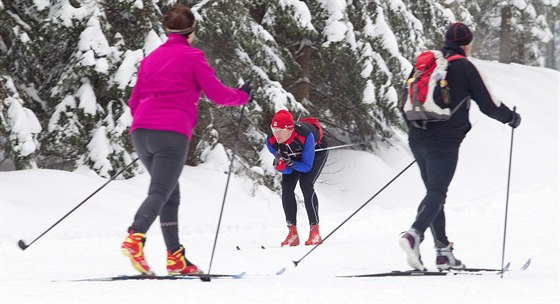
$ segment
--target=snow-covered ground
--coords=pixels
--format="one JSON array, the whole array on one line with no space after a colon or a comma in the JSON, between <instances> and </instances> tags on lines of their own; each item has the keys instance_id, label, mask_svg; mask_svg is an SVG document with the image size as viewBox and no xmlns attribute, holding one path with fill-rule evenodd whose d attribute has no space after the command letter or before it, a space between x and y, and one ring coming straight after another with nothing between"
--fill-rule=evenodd
<instances>
[{"instance_id":1,"label":"snow-covered ground","mask_svg":"<svg viewBox=\"0 0 560 304\"><path fill-rule=\"evenodd\" d=\"M24 252L16 244L20 238L30 242L106 181L87 170L68 172L52 170L31 170L0 173L1 227L1 303L455 303L556 303L560 302L559 283L558 110L560 83L559 72L546 69L474 60L486 75L496 94L509 106L516 106L523 119L520 127L515 131L505 259L517 270L529 257L533 262L527 271L511 271L501 279L498 275L435 277L362 278L336 278L340 275L409 269L398 245L398 233L409 228L423 192L418 170L413 166L294 268L292 262L303 257L312 247L279 248L286 230L279 196L262 187L255 188L247 179L232 177L212 269L212 273L248 273L241 280L223 279L205 283L197 280L177 281L72 282L67 280L135 273L127 259L120 254L119 247L136 210L145 195L149 178L146 174L127 180L114 181ZM455 243L455 254L469 266L497 268L501 262L511 128L482 115L474 105L470 114L474 127L462 145L458 169L450 189L446 206L449 238ZM324 238L412 161L405 135L400 135L402 141L391 147L384 147L375 154L345 150L332 151L329 162L316 186L320 201L321 229ZM219 161L224 156L214 155L216 161L197 167L186 167L180 180L183 198L180 213L180 235L189 258L203 269L208 267L226 180L227 162ZM157 220L148 234L146 254L151 267L158 273L165 274L165 248ZM429 232L421 250L426 266L433 269L435 256ZM308 230L305 209L301 205L298 215L300 236L306 240ZM287 266L285 274L276 276L275 272Z\"/></svg>"}]
</instances>

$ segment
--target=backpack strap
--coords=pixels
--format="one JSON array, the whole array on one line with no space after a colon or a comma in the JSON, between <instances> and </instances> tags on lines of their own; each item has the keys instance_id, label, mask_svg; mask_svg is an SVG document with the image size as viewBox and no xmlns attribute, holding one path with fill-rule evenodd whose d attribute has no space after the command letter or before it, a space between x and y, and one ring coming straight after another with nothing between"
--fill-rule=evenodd
<instances>
[{"instance_id":1,"label":"backpack strap","mask_svg":"<svg viewBox=\"0 0 560 304\"><path fill-rule=\"evenodd\" d=\"M452 61L465 58L465 56L459 54L455 54L455 55L450 56L446 58L449 61L447 62L452 62Z\"/></svg>"}]
</instances>

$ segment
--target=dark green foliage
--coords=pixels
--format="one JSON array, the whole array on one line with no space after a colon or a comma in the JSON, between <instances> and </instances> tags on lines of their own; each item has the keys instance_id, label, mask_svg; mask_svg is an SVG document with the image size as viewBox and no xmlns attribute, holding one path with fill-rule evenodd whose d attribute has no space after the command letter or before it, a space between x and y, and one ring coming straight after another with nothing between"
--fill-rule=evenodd
<instances>
[{"instance_id":1,"label":"dark green foliage","mask_svg":"<svg viewBox=\"0 0 560 304\"><path fill-rule=\"evenodd\" d=\"M344 7L336 13L325 1L214 0L202 1L189 0L180 2L195 8L199 17L194 46L203 50L219 78L228 86L236 87L251 79L255 87L253 101L245 107L243 121L240 116L241 107L220 107L202 98L199 104L198 124L193 135L188 163L194 165L205 162L209 151L222 144L229 156L236 152L236 173L245 175L272 188L277 186L276 173L254 169L267 167L260 155L272 116L281 108L287 108L296 116L313 116L320 119L332 144L369 140L375 141L369 148L375 149L375 142L389 140L397 129L403 128L399 113L395 108L405 75L411 66L410 61L418 51L438 46L442 40L444 28L451 22L443 6L432 1L359 0L340 2ZM40 11L31 0L4 1L5 11L0 12L1 73L11 76L21 93L22 105L35 113L43 128L38 137L41 144L32 157L40 167L70 169L83 164L109 177L136 157L127 131L130 120L127 103L134 81L134 75L124 81L115 77L126 58L145 57L147 37L165 37L160 23L162 13L177 1L142 1L144 7L138 7L135 0L107 1L74 0L70 2L76 12L74 16L59 15L63 2L55 2ZM103 45L91 45L85 48L80 43L85 31L97 30ZM84 89L91 89L95 102L94 106L79 99ZM333 22L346 31L339 38L329 37ZM1 146L5 156L16 159L12 144ZM15 27L29 36L31 43L24 43L16 35ZM104 156L91 150L100 142L107 149ZM35 87L38 97L27 97L25 88ZM129 171L124 176L131 176L135 171ZM236 134L241 122L241 134ZM1 132L8 135L7 126ZM456 10L465 10L461 4Z\"/></svg>"}]
</instances>

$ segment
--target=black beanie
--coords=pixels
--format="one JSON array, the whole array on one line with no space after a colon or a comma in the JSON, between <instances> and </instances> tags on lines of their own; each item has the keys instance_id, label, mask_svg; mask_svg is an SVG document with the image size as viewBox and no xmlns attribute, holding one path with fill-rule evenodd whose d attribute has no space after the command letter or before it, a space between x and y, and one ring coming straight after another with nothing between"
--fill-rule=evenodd
<instances>
[{"instance_id":1,"label":"black beanie","mask_svg":"<svg viewBox=\"0 0 560 304\"><path fill-rule=\"evenodd\" d=\"M447 41L455 42L459 44L460 45L467 45L471 42L473 37L471 32L469 28L464 24L459 22L456 22L451 25L448 29L445 35Z\"/></svg>"}]
</instances>

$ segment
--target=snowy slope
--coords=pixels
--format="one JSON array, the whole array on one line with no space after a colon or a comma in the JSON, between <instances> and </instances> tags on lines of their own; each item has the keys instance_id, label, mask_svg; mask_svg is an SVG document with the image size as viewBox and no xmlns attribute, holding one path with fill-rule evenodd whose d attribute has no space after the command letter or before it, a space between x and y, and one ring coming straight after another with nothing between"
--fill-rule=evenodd
<instances>
[{"instance_id":1,"label":"snowy slope","mask_svg":"<svg viewBox=\"0 0 560 304\"><path fill-rule=\"evenodd\" d=\"M137 207L145 195L148 176L144 175L125 181L114 181L23 253L16 244L19 239L31 241L106 181L90 172L79 170L73 173L51 170L32 170L0 173L1 238L0 303L350 303L497 303L555 303L559 302L558 113L560 77L558 71L475 60L487 77L495 92L510 107L515 105L523 118L520 128L515 130L506 255L515 270L529 257L534 261L528 271L507 273L503 279L493 275L441 277L345 279L335 276L409 268L397 244L398 234L410 226L423 191L418 171L414 165L306 258L295 269L291 261L299 260L311 247L279 248L286 232L280 198L263 187L256 188L247 180L234 177L231 181L212 272L248 272L245 280L214 280L208 284L197 281L67 282L72 279L135 273L118 249ZM455 254L468 265L475 267L499 267L501 261L508 162L511 134L510 128L486 117L474 106L470 115L474 126L461 148L459 166L446 203L449 238L455 242ZM413 160L406 144L406 136L401 134L401 141L374 154L356 151L338 150L331 153L329 162L317 184L323 238L327 235ZM226 179L227 164L220 155L215 155L211 163L197 167L186 167L181 178L182 200L180 219L180 234L190 259L205 270L208 266ZM165 254L163 241L157 221L149 232L146 252L148 260L156 272L165 273ZM432 269L435 258L431 238L428 234L421 248L425 264ZM309 230L303 206L298 214L300 235L305 239ZM282 276L273 275L283 267L289 268Z\"/></svg>"}]
</instances>

